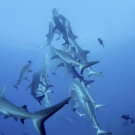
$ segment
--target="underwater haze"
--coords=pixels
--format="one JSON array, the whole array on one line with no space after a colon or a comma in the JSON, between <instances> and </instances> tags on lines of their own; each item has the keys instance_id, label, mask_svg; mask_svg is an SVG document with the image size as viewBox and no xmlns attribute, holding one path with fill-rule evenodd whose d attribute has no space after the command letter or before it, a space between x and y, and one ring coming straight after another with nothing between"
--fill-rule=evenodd
<instances>
[{"instance_id":1,"label":"underwater haze","mask_svg":"<svg viewBox=\"0 0 135 135\"><path fill-rule=\"evenodd\" d=\"M55 49L62 50L68 43L62 45L66 40L61 30L53 19L52 10L54 9L58 9L58 13L64 15L69 22L70 27L78 38L74 39L85 53L85 50L90 51L86 56L87 61L81 63L80 58L78 63L84 64L88 62L100 61L98 64L92 65L91 70L102 74L100 76L92 75L88 78L88 72L86 68L82 75L86 80L94 80L94 82L90 84L88 92L97 104L107 104L93 111L97 121L97 127L94 128L92 112L90 108L89 117L80 104L78 108L72 108L70 103L66 105L45 121L44 126L46 131L46 135L97 135L97 131L98 127L108 131L114 135L135 135L135 122L131 124L130 120L126 120L121 118L122 115L128 115L132 118L135 118L135 47L135 0L79 0L69 1L55 0L12 0L1 0L0 3L0 59L1 63L0 70L0 90L6 84L6 89L4 95L5 99L9 100L13 104L20 108L24 105L27 105L27 110L32 113L52 106L62 101L70 95L69 89L75 84L75 76L70 72L68 68L56 66L62 61L66 65L67 63L73 66L79 74L79 68L74 65L69 57L58 53ZM0 103L0 134L5 135L45 135L45 134L38 133L33 123L30 119L24 119L24 124L20 122L19 118L7 113L8 117L4 118L6 111L2 110L4 104ZM31 89L26 90L32 81L34 72L39 72L42 67L43 67L47 70L46 66L48 66L49 74L47 74L48 83L54 87L48 88L55 92L48 94L48 98L51 105L47 107L44 99L42 100L40 105L37 100L32 94ZM18 80L22 68L31 60L30 71L27 75L18 86L18 90L14 87ZM46 44L48 31L49 31L49 23L48 19L52 19L54 26L51 35L54 31L54 35L51 44ZM77 47L69 43L68 49L63 53L68 53L69 50ZM64 30L66 33L67 39L69 40L68 30L66 25L64 25ZM85 116L81 117L72 109L77 109L81 114L85 114ZM93 104L85 98L81 99L88 104ZM49 56L48 61L44 59L46 54ZM102 39L103 45L97 40L98 38ZM52 58L55 55L60 56L56 59ZM60 40L56 40L60 34L61 35ZM60 22L64 23L62 19L58 18ZM37 95L38 90L33 94ZM55 27L56 29L59 34L56 34Z\"/></svg>"}]
</instances>

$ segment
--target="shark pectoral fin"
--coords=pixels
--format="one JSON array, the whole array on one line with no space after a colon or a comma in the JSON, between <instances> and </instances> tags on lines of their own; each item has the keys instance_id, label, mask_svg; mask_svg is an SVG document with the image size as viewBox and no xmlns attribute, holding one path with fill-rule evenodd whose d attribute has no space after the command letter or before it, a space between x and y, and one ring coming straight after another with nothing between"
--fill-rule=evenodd
<instances>
[{"instance_id":1,"label":"shark pectoral fin","mask_svg":"<svg viewBox=\"0 0 135 135\"><path fill-rule=\"evenodd\" d=\"M52 57L51 58L51 59L60 58L58 57L60 56L56 55Z\"/></svg>"},{"instance_id":2,"label":"shark pectoral fin","mask_svg":"<svg viewBox=\"0 0 135 135\"><path fill-rule=\"evenodd\" d=\"M39 92L43 94L44 92L41 90L39 89L35 92L38 93Z\"/></svg>"},{"instance_id":3,"label":"shark pectoral fin","mask_svg":"<svg viewBox=\"0 0 135 135\"><path fill-rule=\"evenodd\" d=\"M44 93L54 93L54 91L49 89Z\"/></svg>"},{"instance_id":4,"label":"shark pectoral fin","mask_svg":"<svg viewBox=\"0 0 135 135\"><path fill-rule=\"evenodd\" d=\"M4 115L4 119L6 119L10 117L9 115Z\"/></svg>"},{"instance_id":5,"label":"shark pectoral fin","mask_svg":"<svg viewBox=\"0 0 135 135\"><path fill-rule=\"evenodd\" d=\"M20 119L21 123L24 124L24 120L26 119Z\"/></svg>"},{"instance_id":6,"label":"shark pectoral fin","mask_svg":"<svg viewBox=\"0 0 135 135\"><path fill-rule=\"evenodd\" d=\"M27 109L27 105L25 105L21 107L27 111L29 111Z\"/></svg>"},{"instance_id":7,"label":"shark pectoral fin","mask_svg":"<svg viewBox=\"0 0 135 135\"><path fill-rule=\"evenodd\" d=\"M105 106L108 104L99 104L95 103L94 107L95 105L95 109L99 109L97 108Z\"/></svg>"},{"instance_id":8,"label":"shark pectoral fin","mask_svg":"<svg viewBox=\"0 0 135 135\"><path fill-rule=\"evenodd\" d=\"M44 122L55 113L59 110L66 104L69 102L70 98L66 98L66 99L59 103L53 106L40 111L35 112L33 115L33 116L32 120L37 131L42 135L46 135L45 127L44 126Z\"/></svg>"},{"instance_id":9,"label":"shark pectoral fin","mask_svg":"<svg viewBox=\"0 0 135 135\"><path fill-rule=\"evenodd\" d=\"M91 52L88 50L84 50L85 55L89 54Z\"/></svg>"},{"instance_id":10,"label":"shark pectoral fin","mask_svg":"<svg viewBox=\"0 0 135 135\"><path fill-rule=\"evenodd\" d=\"M74 35L74 39L78 38L78 36Z\"/></svg>"},{"instance_id":11,"label":"shark pectoral fin","mask_svg":"<svg viewBox=\"0 0 135 135\"><path fill-rule=\"evenodd\" d=\"M24 119L22 119L20 120L23 125L24 123Z\"/></svg>"},{"instance_id":12,"label":"shark pectoral fin","mask_svg":"<svg viewBox=\"0 0 135 135\"><path fill-rule=\"evenodd\" d=\"M17 121L17 117L11 116L13 117L15 121Z\"/></svg>"},{"instance_id":13,"label":"shark pectoral fin","mask_svg":"<svg viewBox=\"0 0 135 135\"><path fill-rule=\"evenodd\" d=\"M31 83L26 89L27 90L31 87Z\"/></svg>"},{"instance_id":14,"label":"shark pectoral fin","mask_svg":"<svg viewBox=\"0 0 135 135\"><path fill-rule=\"evenodd\" d=\"M53 87L53 85L47 85L47 86L46 90L47 89L51 87Z\"/></svg>"},{"instance_id":15,"label":"shark pectoral fin","mask_svg":"<svg viewBox=\"0 0 135 135\"><path fill-rule=\"evenodd\" d=\"M57 67L62 67L63 66L64 68L64 63L62 62L58 64Z\"/></svg>"}]
</instances>

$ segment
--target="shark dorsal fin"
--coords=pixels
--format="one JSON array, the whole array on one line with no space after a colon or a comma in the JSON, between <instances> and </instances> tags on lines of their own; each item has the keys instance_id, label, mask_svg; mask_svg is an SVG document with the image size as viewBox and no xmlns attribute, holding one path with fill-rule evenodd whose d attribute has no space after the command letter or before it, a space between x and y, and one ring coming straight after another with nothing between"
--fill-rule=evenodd
<instances>
[{"instance_id":1,"label":"shark dorsal fin","mask_svg":"<svg viewBox=\"0 0 135 135\"><path fill-rule=\"evenodd\" d=\"M0 92L0 97L4 98L2 97L4 97L4 93L6 88L6 86L3 86L2 90Z\"/></svg>"},{"instance_id":2,"label":"shark dorsal fin","mask_svg":"<svg viewBox=\"0 0 135 135\"><path fill-rule=\"evenodd\" d=\"M28 110L27 109L27 105L23 105L22 108L26 110L27 112Z\"/></svg>"}]
</instances>

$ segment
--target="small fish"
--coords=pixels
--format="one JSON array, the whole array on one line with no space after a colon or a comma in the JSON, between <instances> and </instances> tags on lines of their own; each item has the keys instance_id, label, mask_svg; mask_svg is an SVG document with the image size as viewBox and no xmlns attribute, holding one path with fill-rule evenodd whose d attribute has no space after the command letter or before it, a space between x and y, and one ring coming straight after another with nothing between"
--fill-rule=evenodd
<instances>
[{"instance_id":1,"label":"small fish","mask_svg":"<svg viewBox=\"0 0 135 135\"><path fill-rule=\"evenodd\" d=\"M135 123L135 118L131 118L131 124Z\"/></svg>"},{"instance_id":2,"label":"small fish","mask_svg":"<svg viewBox=\"0 0 135 135\"><path fill-rule=\"evenodd\" d=\"M100 45L102 45L104 47L106 45L104 45L102 40L99 38L96 39L99 41Z\"/></svg>"},{"instance_id":3,"label":"small fish","mask_svg":"<svg viewBox=\"0 0 135 135\"><path fill-rule=\"evenodd\" d=\"M123 115L120 117L124 119L127 120L131 119L129 115Z\"/></svg>"}]
</instances>

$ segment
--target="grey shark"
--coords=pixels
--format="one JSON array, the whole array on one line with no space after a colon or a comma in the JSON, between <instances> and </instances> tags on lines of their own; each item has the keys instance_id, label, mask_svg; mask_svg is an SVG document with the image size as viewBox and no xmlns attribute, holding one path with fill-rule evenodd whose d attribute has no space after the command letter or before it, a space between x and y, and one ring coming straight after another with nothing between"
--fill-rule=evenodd
<instances>
[{"instance_id":1,"label":"grey shark","mask_svg":"<svg viewBox=\"0 0 135 135\"><path fill-rule=\"evenodd\" d=\"M83 109L85 113L89 120L90 121L92 122L93 126L93 127L97 129L97 135L106 134L111 134L113 133L103 130L100 129L98 124L97 123L95 112L95 110L92 103L90 102L86 102L84 99L84 95L83 94L76 84L74 84L75 90L74 88L75 94L76 96L79 102L79 103Z\"/></svg>"},{"instance_id":2,"label":"grey shark","mask_svg":"<svg viewBox=\"0 0 135 135\"><path fill-rule=\"evenodd\" d=\"M56 31L56 30L60 31L63 36L61 37L65 40L65 44L64 42L63 45L68 44L69 44L67 36L67 31L66 33L65 27L62 23L59 18L59 16L54 16L54 21L56 26L53 28L52 33Z\"/></svg>"},{"instance_id":3,"label":"grey shark","mask_svg":"<svg viewBox=\"0 0 135 135\"><path fill-rule=\"evenodd\" d=\"M93 99L91 96L91 95L88 90L89 89L88 84L86 87L84 83L79 81L79 79L75 78L74 81L75 81L75 85L78 85L76 86L77 88L77 89L81 91L83 95L83 99L87 102L93 103L92 104L95 110L96 109L100 107L107 105L105 104L97 104Z\"/></svg>"},{"instance_id":4,"label":"grey shark","mask_svg":"<svg viewBox=\"0 0 135 135\"><path fill-rule=\"evenodd\" d=\"M77 58L81 61L80 62L84 63L87 62L86 55L91 51L86 50L83 50L78 44L75 40L75 36L73 35L70 29L72 28L70 28L70 24L67 20L65 23L65 25L66 29L69 43L72 48L74 48L74 50L76 53Z\"/></svg>"},{"instance_id":5,"label":"grey shark","mask_svg":"<svg viewBox=\"0 0 135 135\"><path fill-rule=\"evenodd\" d=\"M99 61L95 61L84 63L80 63L73 58L69 53L56 49L55 48L51 46L52 50L55 52L56 56L55 56L50 59L59 58L63 61L67 63L75 65L80 66L80 73L82 74L85 68L86 68L95 64L99 63Z\"/></svg>"},{"instance_id":6,"label":"grey shark","mask_svg":"<svg viewBox=\"0 0 135 135\"><path fill-rule=\"evenodd\" d=\"M59 18L62 22L62 23L64 26L67 33L68 38L69 37L73 37L71 38L75 40L77 38L79 37L75 35L74 35L70 25L69 19L68 21L67 18L61 14L59 14L58 18L59 16Z\"/></svg>"},{"instance_id":7,"label":"grey shark","mask_svg":"<svg viewBox=\"0 0 135 135\"><path fill-rule=\"evenodd\" d=\"M72 109L75 113L76 111L76 115L77 114L81 117L85 116L86 115L81 113L77 110L80 106L79 103L78 103L76 98L75 95L74 90L73 92L72 87L70 87L69 92L69 97L71 97L70 101L69 101Z\"/></svg>"},{"instance_id":8,"label":"grey shark","mask_svg":"<svg viewBox=\"0 0 135 135\"><path fill-rule=\"evenodd\" d=\"M63 67L65 64L65 68L66 66L68 70L71 74L72 76L73 74L73 78L77 78L81 81L85 83L85 87L88 83L89 84L94 82L94 80L85 80L83 76L82 76L78 73L73 65L65 63L63 63ZM62 65L62 64L61 63L61 65Z\"/></svg>"},{"instance_id":9,"label":"grey shark","mask_svg":"<svg viewBox=\"0 0 135 135\"><path fill-rule=\"evenodd\" d=\"M41 110L33 113L31 113L27 110L27 106L25 104L23 107L19 107L15 105L4 97L5 87L6 86L4 86L0 93L0 114L3 114L4 116L4 118L12 117L16 120L20 120L24 125L24 120L27 119L31 119L37 131L40 135L46 135L45 127L44 126L44 122L55 113L59 110L66 104L68 104L68 103L70 99L71 98L67 98L61 102L58 103L53 106L46 109Z\"/></svg>"},{"instance_id":10,"label":"grey shark","mask_svg":"<svg viewBox=\"0 0 135 135\"><path fill-rule=\"evenodd\" d=\"M52 31L54 27L54 23L52 19L47 20L49 21L49 30L47 36L46 34L47 39L45 45L39 47L40 46L34 46L37 47L41 48L42 49L49 45L51 45L51 43L54 37L54 34L58 34L59 35L57 39L57 40L60 39L61 35L61 33L57 30L54 32L52 32Z\"/></svg>"},{"instance_id":11,"label":"grey shark","mask_svg":"<svg viewBox=\"0 0 135 135\"><path fill-rule=\"evenodd\" d=\"M84 50L78 45L76 41L74 41L70 38L68 38L68 40L70 44L74 49L76 53L76 55L78 59L78 61L79 59L81 63L86 63L87 62L86 55L91 51L85 50Z\"/></svg>"},{"instance_id":12,"label":"grey shark","mask_svg":"<svg viewBox=\"0 0 135 135\"><path fill-rule=\"evenodd\" d=\"M18 91L18 85L24 80L28 80L26 75L27 75L28 72L32 72L33 71L29 69L32 62L29 60L27 65L24 66L21 70L17 83L14 85L13 85Z\"/></svg>"},{"instance_id":13,"label":"grey shark","mask_svg":"<svg viewBox=\"0 0 135 135\"><path fill-rule=\"evenodd\" d=\"M37 93L39 85L40 84L44 86L46 89L46 87L40 80L41 73L37 72L36 71L33 75L32 81L30 85L28 86L26 90L31 87L31 94L41 105L41 101L44 97L44 95L37 97L36 93Z\"/></svg>"}]
</instances>

